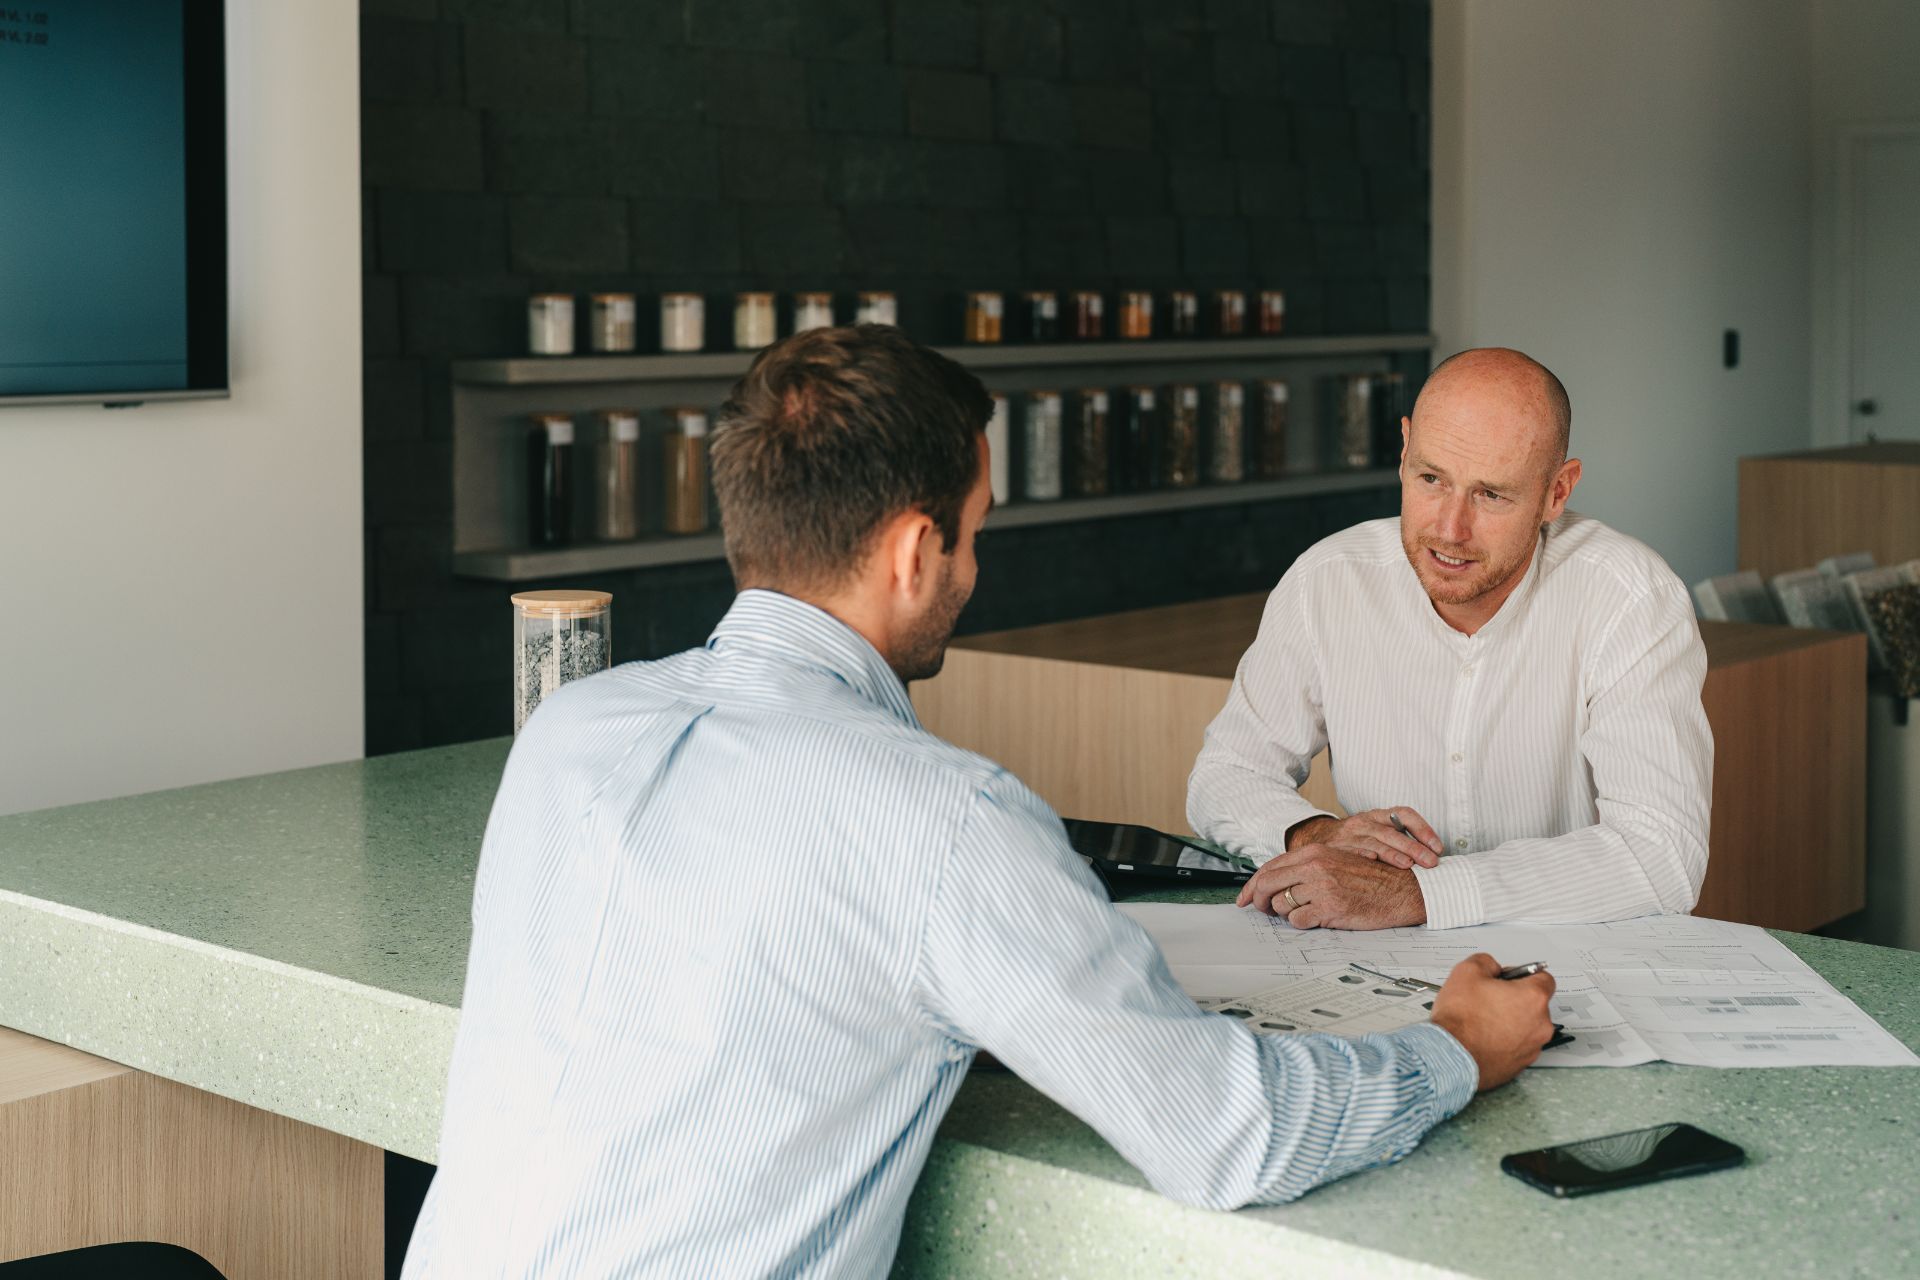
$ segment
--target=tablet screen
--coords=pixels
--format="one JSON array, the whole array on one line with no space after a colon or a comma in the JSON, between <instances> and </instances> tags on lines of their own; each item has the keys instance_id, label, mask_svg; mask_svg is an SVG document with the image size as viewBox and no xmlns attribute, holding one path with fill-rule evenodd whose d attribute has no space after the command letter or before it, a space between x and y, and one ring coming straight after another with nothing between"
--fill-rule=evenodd
<instances>
[{"instance_id":1,"label":"tablet screen","mask_svg":"<svg viewBox=\"0 0 1920 1280\"><path fill-rule=\"evenodd\" d=\"M1077 852L1124 873L1194 879L1245 880L1252 870L1251 864L1231 854L1219 853L1195 841L1142 826L1066 818L1065 824L1070 842Z\"/></svg>"}]
</instances>

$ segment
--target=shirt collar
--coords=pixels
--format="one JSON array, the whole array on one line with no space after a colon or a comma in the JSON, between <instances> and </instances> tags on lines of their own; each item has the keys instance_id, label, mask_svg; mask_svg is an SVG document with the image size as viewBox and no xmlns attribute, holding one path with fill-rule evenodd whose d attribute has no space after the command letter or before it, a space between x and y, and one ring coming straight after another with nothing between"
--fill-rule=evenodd
<instances>
[{"instance_id":1,"label":"shirt collar","mask_svg":"<svg viewBox=\"0 0 1920 1280\"><path fill-rule=\"evenodd\" d=\"M904 685L874 647L856 631L826 611L798 599L770 590L750 589L740 593L707 642L709 650L740 646L825 672L846 684L852 691L915 728L919 723Z\"/></svg>"}]
</instances>

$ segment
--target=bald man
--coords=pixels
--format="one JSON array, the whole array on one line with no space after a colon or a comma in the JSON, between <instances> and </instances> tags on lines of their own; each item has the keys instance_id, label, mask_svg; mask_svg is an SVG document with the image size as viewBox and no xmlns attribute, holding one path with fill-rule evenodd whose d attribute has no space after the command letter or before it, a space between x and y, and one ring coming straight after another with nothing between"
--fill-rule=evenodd
<instances>
[{"instance_id":1,"label":"bald man","mask_svg":"<svg viewBox=\"0 0 1920 1280\"><path fill-rule=\"evenodd\" d=\"M1187 814L1197 832L1261 863L1239 900L1302 928L1453 927L1501 920L1598 921L1691 910L1706 870L1713 745L1700 696L1707 663L1687 591L1660 557L1640 542L1565 509L1583 468L1567 455L1572 411L1562 383L1542 365L1514 350L1463 351L1434 369L1403 428L1401 515L1339 532L1304 553L1278 584L1191 774ZM1345 819L1324 812L1298 794L1310 761L1325 746Z\"/></svg>"}]
</instances>

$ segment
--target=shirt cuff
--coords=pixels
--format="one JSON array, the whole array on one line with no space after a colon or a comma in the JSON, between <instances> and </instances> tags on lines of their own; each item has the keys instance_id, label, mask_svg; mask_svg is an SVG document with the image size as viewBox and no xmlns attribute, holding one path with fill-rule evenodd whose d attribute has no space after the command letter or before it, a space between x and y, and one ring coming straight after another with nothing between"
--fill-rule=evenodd
<instances>
[{"instance_id":1,"label":"shirt cuff","mask_svg":"<svg viewBox=\"0 0 1920 1280\"><path fill-rule=\"evenodd\" d=\"M1485 923L1485 914L1477 868L1468 858L1460 856L1443 857L1435 867L1427 868L1416 865L1413 870L1423 896L1427 915L1426 926L1431 929L1446 929Z\"/></svg>"},{"instance_id":2,"label":"shirt cuff","mask_svg":"<svg viewBox=\"0 0 1920 1280\"><path fill-rule=\"evenodd\" d=\"M1401 1029L1393 1037L1420 1062L1433 1089L1437 1113L1435 1122L1454 1116L1470 1102L1478 1086L1479 1069L1474 1059L1450 1033L1428 1022Z\"/></svg>"},{"instance_id":3,"label":"shirt cuff","mask_svg":"<svg viewBox=\"0 0 1920 1280\"><path fill-rule=\"evenodd\" d=\"M1274 798L1261 805L1257 813L1236 813L1232 821L1206 824L1219 832L1218 836L1202 829L1200 834L1249 859L1257 866L1285 853L1287 833L1294 827L1314 817L1336 818L1296 794L1283 798ZM1259 832L1257 837L1247 839L1247 833Z\"/></svg>"}]
</instances>

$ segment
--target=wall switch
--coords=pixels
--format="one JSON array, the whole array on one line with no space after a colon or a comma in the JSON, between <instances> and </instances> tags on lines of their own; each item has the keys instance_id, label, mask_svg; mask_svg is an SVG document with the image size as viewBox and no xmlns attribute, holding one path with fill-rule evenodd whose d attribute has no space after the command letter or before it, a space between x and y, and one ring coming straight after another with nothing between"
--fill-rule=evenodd
<instances>
[{"instance_id":1,"label":"wall switch","mask_svg":"<svg viewBox=\"0 0 1920 1280\"><path fill-rule=\"evenodd\" d=\"M1740 338L1739 331L1735 329L1726 329L1723 334L1723 366L1728 369L1738 368L1740 357Z\"/></svg>"}]
</instances>

